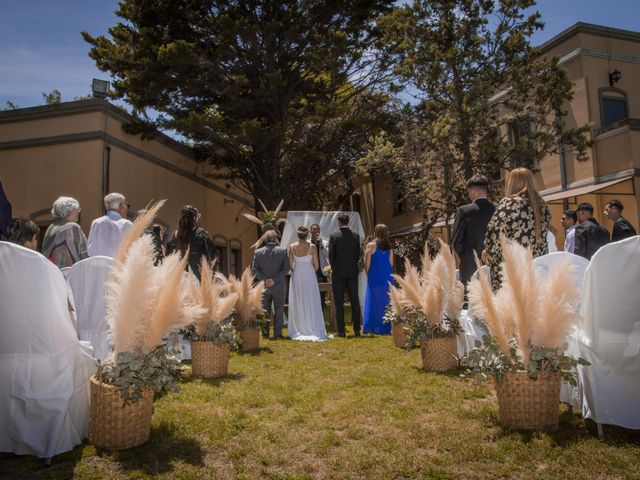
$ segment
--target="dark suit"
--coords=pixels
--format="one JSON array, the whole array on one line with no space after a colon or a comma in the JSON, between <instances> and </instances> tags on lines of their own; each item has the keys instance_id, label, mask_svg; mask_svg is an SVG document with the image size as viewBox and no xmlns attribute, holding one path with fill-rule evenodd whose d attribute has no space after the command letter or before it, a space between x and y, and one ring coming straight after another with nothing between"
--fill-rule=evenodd
<instances>
[{"instance_id":1,"label":"dark suit","mask_svg":"<svg viewBox=\"0 0 640 480\"><path fill-rule=\"evenodd\" d=\"M613 242L625 239L636 235L637 234L634 228L628 220L621 216L620 215L614 224L611 237L611 241Z\"/></svg>"},{"instance_id":2,"label":"dark suit","mask_svg":"<svg viewBox=\"0 0 640 480\"><path fill-rule=\"evenodd\" d=\"M478 198L472 203L461 206L456 213L452 237L452 243L453 247L460 259L460 265L459 269L461 282L466 285L476 270L476 266L474 256L474 250L479 258L483 249L487 226L496 208L487 198Z\"/></svg>"},{"instance_id":3,"label":"dark suit","mask_svg":"<svg viewBox=\"0 0 640 480\"><path fill-rule=\"evenodd\" d=\"M361 248L359 235L353 232L347 227L341 227L339 231L332 234L329 243L329 260L332 271L332 285L335 304L338 336L345 336L344 311L344 289L348 289L351 302L353 327L356 335L360 335L361 315L358 292L358 264Z\"/></svg>"},{"instance_id":4,"label":"dark suit","mask_svg":"<svg viewBox=\"0 0 640 480\"><path fill-rule=\"evenodd\" d=\"M266 288L263 298L263 307L267 313L270 311L272 302L274 309L274 337L281 337L284 317L285 291L285 282L284 278L290 269L290 264L288 255L286 249L278 246L274 243L268 243L267 245L256 250L254 257L252 266L253 272L256 278L261 281L271 279L275 282L273 286ZM263 331L263 335L268 336L269 330L268 325Z\"/></svg>"},{"instance_id":5,"label":"dark suit","mask_svg":"<svg viewBox=\"0 0 640 480\"><path fill-rule=\"evenodd\" d=\"M590 260L594 253L601 247L609 243L610 237L608 230L602 226L593 218L589 218L575 228L575 243L574 254L578 255Z\"/></svg>"}]
</instances>

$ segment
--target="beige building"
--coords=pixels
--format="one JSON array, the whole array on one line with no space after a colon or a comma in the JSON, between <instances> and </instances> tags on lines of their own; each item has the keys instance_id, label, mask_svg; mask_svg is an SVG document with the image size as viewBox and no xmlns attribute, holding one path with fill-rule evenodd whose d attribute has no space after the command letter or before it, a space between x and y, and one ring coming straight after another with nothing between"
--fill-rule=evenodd
<instances>
[{"instance_id":1,"label":"beige building","mask_svg":"<svg viewBox=\"0 0 640 480\"><path fill-rule=\"evenodd\" d=\"M0 180L13 207L14 216L22 216L37 221L43 232L51 221L50 211L53 201L60 195L72 196L79 201L82 209L80 224L87 235L92 221L104 213L103 198L106 193L114 191L124 194L130 204L130 217L152 200L168 199L157 220L170 232L175 231L182 206L189 203L202 213L201 222L215 241L222 271L237 274L250 264L252 253L250 246L256 239L256 227L241 216L241 211L253 212L253 199L242 193L229 182L214 180L207 176L207 165L196 162L190 150L167 136L159 134L152 140L143 140L140 136L124 133L122 126L133 118L122 109L99 99L90 99L0 112Z\"/></svg>"},{"instance_id":2,"label":"beige building","mask_svg":"<svg viewBox=\"0 0 640 480\"><path fill-rule=\"evenodd\" d=\"M581 202L591 202L595 209L594 216L611 231L612 223L603 214L605 203L615 197L625 205L623 214L636 228L640 227L640 81L640 33L581 23L577 23L549 40L542 47L550 55L558 57L560 65L566 69L574 83L574 99L566 104L568 128L590 124L592 145L588 150L588 161L578 162L569 149L547 156L539 162L536 178L538 187L550 205L553 217L552 221L559 233L557 240L559 248L564 244L564 233L560 223L562 211L568 208L574 209ZM388 225L393 233L400 234L421 230L422 212L408 211L390 182L375 177L374 182L365 182L360 189L360 197L357 201L366 225L382 222ZM446 238L447 230L442 220L432 232Z\"/></svg>"}]
</instances>

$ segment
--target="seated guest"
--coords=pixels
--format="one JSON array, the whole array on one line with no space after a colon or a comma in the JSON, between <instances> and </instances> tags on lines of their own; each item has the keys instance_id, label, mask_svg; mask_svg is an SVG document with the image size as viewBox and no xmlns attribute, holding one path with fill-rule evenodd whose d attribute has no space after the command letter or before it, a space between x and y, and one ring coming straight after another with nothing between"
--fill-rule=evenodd
<instances>
[{"instance_id":1,"label":"seated guest","mask_svg":"<svg viewBox=\"0 0 640 480\"><path fill-rule=\"evenodd\" d=\"M577 219L576 211L567 209L569 210L564 210L561 220L562 225L565 230L565 237L564 250L570 253L574 253L575 243L575 231Z\"/></svg>"},{"instance_id":2,"label":"seated guest","mask_svg":"<svg viewBox=\"0 0 640 480\"><path fill-rule=\"evenodd\" d=\"M59 197L54 203L51 212L54 218L54 222L48 227L43 240L42 249L42 253L60 268L69 267L78 261L88 257L86 237L77 222L80 211L80 206L78 201L71 197Z\"/></svg>"},{"instance_id":3,"label":"seated guest","mask_svg":"<svg viewBox=\"0 0 640 480\"><path fill-rule=\"evenodd\" d=\"M621 213L624 207L622 203L619 200L615 199L606 204L604 212L607 217L615 223L611 234L611 241L613 242L637 235L636 231L628 220L621 216Z\"/></svg>"},{"instance_id":4,"label":"seated guest","mask_svg":"<svg viewBox=\"0 0 640 480\"><path fill-rule=\"evenodd\" d=\"M100 255L104 256L113 257L122 239L126 233L132 226L132 222L125 218L129 207L124 196L119 193L110 193L104 197L104 206L107 211L106 215L98 218L93 221L90 229L88 240L88 252L90 256L96 256Z\"/></svg>"},{"instance_id":5,"label":"seated guest","mask_svg":"<svg viewBox=\"0 0 640 480\"><path fill-rule=\"evenodd\" d=\"M22 218L14 218L11 222L7 239L8 241L33 250L37 250L37 240L39 229L37 224L33 221Z\"/></svg>"},{"instance_id":6,"label":"seated guest","mask_svg":"<svg viewBox=\"0 0 640 480\"><path fill-rule=\"evenodd\" d=\"M579 224L576 228L575 233L575 244L574 253L587 259L590 260L594 253L601 247L609 243L610 238L608 230L602 226L592 217L594 209L590 203L584 202L579 205L576 211Z\"/></svg>"}]
</instances>

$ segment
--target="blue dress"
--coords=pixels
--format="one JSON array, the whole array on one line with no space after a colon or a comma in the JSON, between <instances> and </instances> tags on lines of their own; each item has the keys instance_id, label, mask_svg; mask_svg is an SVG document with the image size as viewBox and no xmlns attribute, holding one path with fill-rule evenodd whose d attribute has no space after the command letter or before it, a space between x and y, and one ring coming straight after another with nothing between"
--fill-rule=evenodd
<instances>
[{"instance_id":1,"label":"blue dress","mask_svg":"<svg viewBox=\"0 0 640 480\"><path fill-rule=\"evenodd\" d=\"M390 334L391 329L391 325L383 323L383 316L386 308L389 303L389 283L394 284L390 262L390 250L382 250L376 245L376 250L372 255L368 275L364 309L363 333L386 334Z\"/></svg>"}]
</instances>

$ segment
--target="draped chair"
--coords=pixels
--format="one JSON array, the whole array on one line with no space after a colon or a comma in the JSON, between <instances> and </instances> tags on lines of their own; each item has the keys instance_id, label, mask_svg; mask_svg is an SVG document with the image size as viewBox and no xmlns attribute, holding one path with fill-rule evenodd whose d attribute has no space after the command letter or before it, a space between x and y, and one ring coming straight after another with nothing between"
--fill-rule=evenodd
<instances>
[{"instance_id":1,"label":"draped chair","mask_svg":"<svg viewBox=\"0 0 640 480\"><path fill-rule=\"evenodd\" d=\"M546 279L549 270L553 264L564 260L569 259L572 265L575 269L576 277L576 284L582 292L586 268L589 266L589 261L580 256L567 252L556 251L552 253L535 258L533 263L541 277ZM574 387L565 382L562 382L560 392L560 400L572 406L582 408L582 390L580 384ZM578 344L579 330L575 330L568 338L568 343L567 354L577 358L579 355ZM575 306L578 311L581 305L581 301Z\"/></svg>"},{"instance_id":2,"label":"draped chair","mask_svg":"<svg viewBox=\"0 0 640 480\"><path fill-rule=\"evenodd\" d=\"M485 324L470 313L471 307L470 304L468 310L462 310L460 314L460 324L463 330L457 337L457 352L460 357L467 353L471 349L475 348L475 342L478 341L482 342L482 337L490 334ZM490 277L489 267L485 265L480 267L480 270L484 271ZM472 275L471 280L478 278L479 270Z\"/></svg>"},{"instance_id":3,"label":"draped chair","mask_svg":"<svg viewBox=\"0 0 640 480\"><path fill-rule=\"evenodd\" d=\"M589 361L591 366L578 368L583 391L582 415L598 423L598 433L602 437L602 424L610 424L632 429L640 429L640 235L605 245L594 254L585 274L582 312L581 337L578 343L580 356Z\"/></svg>"},{"instance_id":4,"label":"draped chair","mask_svg":"<svg viewBox=\"0 0 640 480\"><path fill-rule=\"evenodd\" d=\"M112 349L107 337L108 333L108 326L106 319L105 286L113 259L105 256L94 256L77 262L70 268L67 281L73 293L78 324L79 339L88 341L92 344L95 358L103 360L111 353Z\"/></svg>"},{"instance_id":5,"label":"draped chair","mask_svg":"<svg viewBox=\"0 0 640 480\"><path fill-rule=\"evenodd\" d=\"M10 243L0 242L0 354L0 451L34 455L48 459L79 444L87 434L89 409L89 379L96 369L90 346L81 344L77 337L68 315L67 286L59 269L39 253Z\"/></svg>"}]
</instances>

